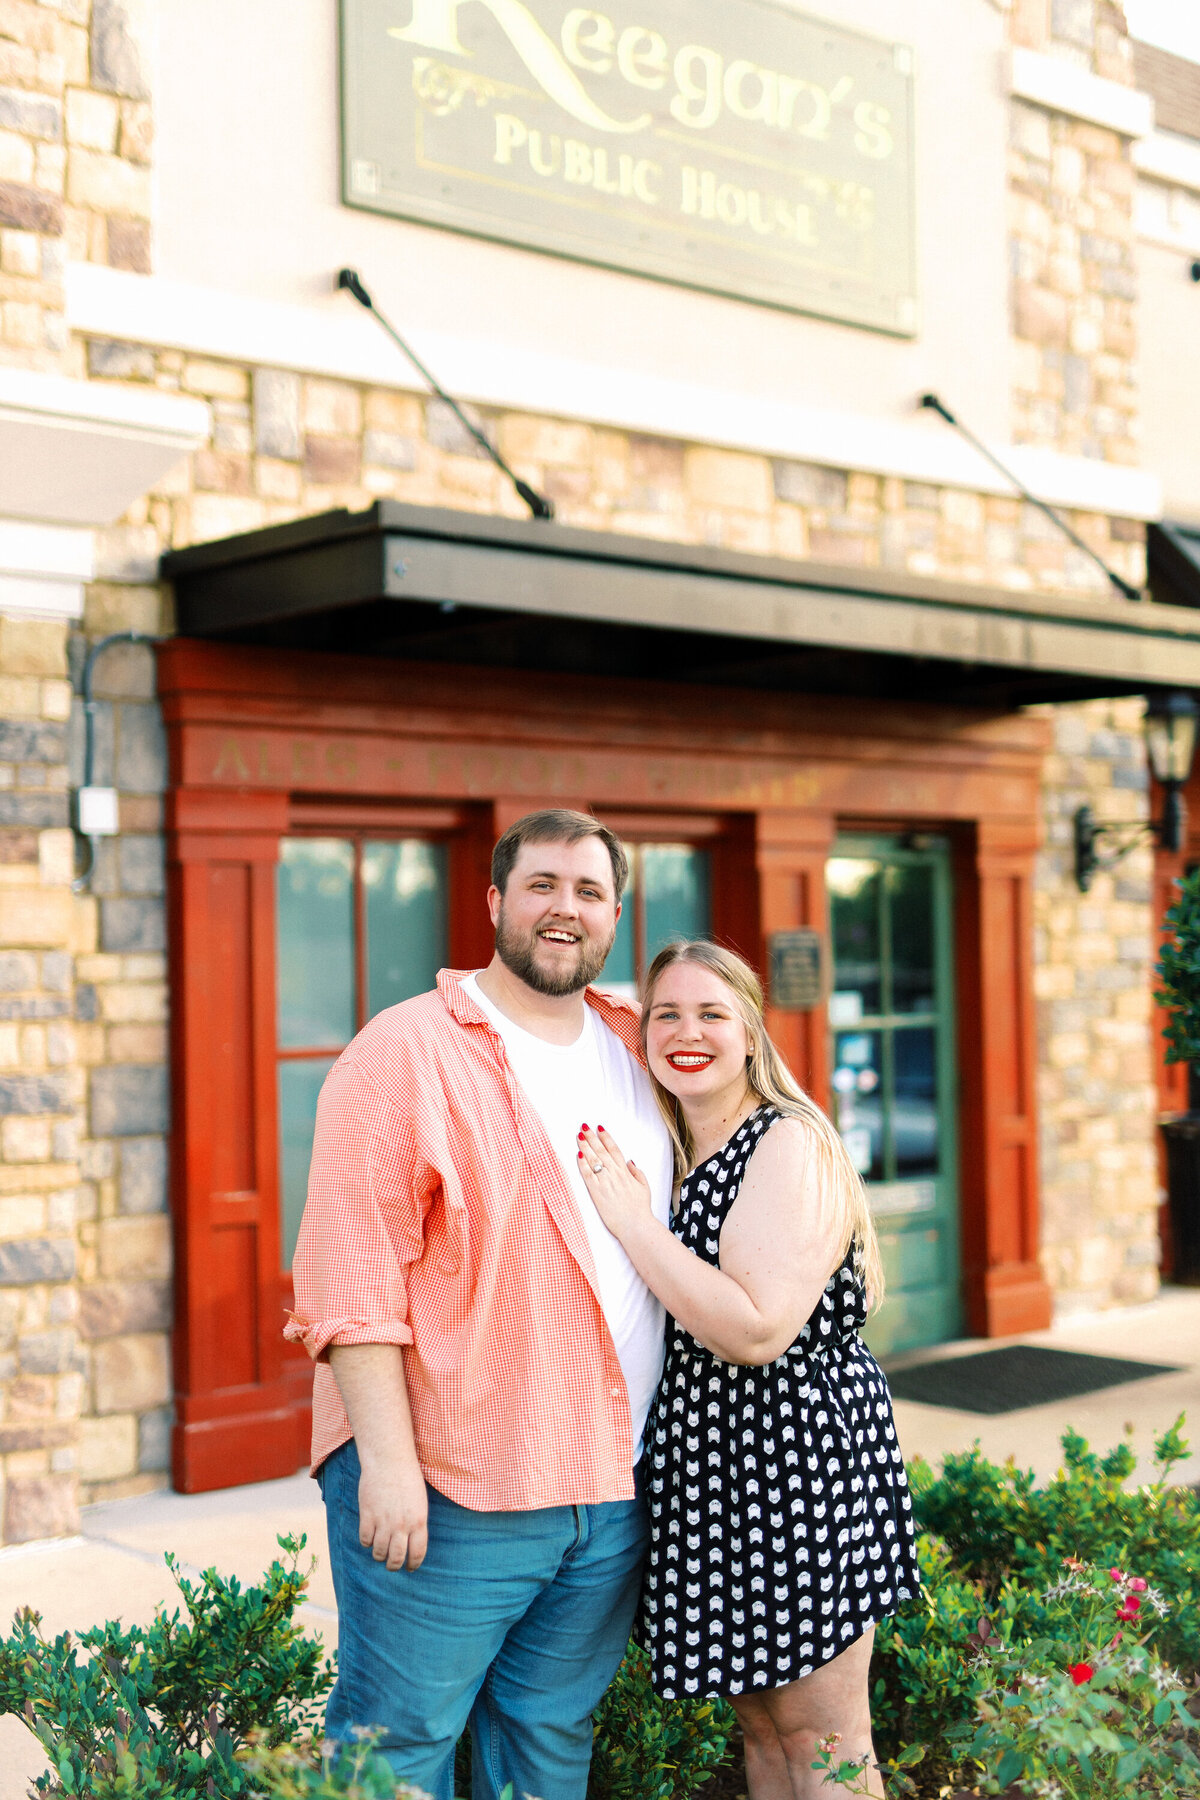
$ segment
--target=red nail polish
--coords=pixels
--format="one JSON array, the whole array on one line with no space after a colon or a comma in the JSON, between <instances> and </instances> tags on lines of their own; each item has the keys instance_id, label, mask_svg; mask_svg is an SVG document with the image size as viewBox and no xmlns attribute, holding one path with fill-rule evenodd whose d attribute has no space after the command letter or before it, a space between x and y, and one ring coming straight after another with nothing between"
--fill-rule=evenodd
<instances>
[{"instance_id":1,"label":"red nail polish","mask_svg":"<svg viewBox=\"0 0 1200 1800\"><path fill-rule=\"evenodd\" d=\"M602 1124L597 1127L599 1133L605 1133L605 1129Z\"/></svg>"}]
</instances>

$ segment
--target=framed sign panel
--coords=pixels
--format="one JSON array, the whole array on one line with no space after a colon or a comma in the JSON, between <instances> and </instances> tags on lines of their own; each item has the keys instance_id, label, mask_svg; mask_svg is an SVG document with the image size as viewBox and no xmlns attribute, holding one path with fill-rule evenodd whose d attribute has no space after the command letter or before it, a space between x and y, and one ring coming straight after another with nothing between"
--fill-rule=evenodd
<instances>
[{"instance_id":1,"label":"framed sign panel","mask_svg":"<svg viewBox=\"0 0 1200 1800\"><path fill-rule=\"evenodd\" d=\"M911 51L762 0L607 0L595 10L559 0L342 0L343 198L349 205L892 333L912 336L917 326L913 189L913 70Z\"/></svg>"}]
</instances>

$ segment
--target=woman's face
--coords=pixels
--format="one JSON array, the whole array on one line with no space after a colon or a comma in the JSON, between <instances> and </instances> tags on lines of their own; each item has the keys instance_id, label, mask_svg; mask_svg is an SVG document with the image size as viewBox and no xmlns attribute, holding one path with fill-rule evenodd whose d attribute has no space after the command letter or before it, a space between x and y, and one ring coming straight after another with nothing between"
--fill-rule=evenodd
<instances>
[{"instance_id":1,"label":"woman's face","mask_svg":"<svg viewBox=\"0 0 1200 1800\"><path fill-rule=\"evenodd\" d=\"M747 1085L748 1034L735 996L730 986L698 962L677 962L664 970L647 1002L647 1054L650 1070L663 1087L680 1101L686 1112L692 1103L706 1107L736 1089L736 1102L740 1102Z\"/></svg>"}]
</instances>

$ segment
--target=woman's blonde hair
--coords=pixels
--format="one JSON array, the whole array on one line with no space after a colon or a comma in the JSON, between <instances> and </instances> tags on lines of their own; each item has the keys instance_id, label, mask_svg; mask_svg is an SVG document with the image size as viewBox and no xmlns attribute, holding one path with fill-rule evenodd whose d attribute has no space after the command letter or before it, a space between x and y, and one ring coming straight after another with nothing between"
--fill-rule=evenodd
<instances>
[{"instance_id":1,"label":"woman's blonde hair","mask_svg":"<svg viewBox=\"0 0 1200 1800\"><path fill-rule=\"evenodd\" d=\"M765 1030L763 988L752 967L734 952L707 939L671 943L656 955L644 979L641 1024L642 1043L645 1050L654 989L667 969L682 962L705 967L732 991L751 1046L745 1075L751 1092L785 1116L803 1121L822 1170L824 1195L833 1205L841 1227L839 1261L854 1247L856 1268L863 1279L873 1311L882 1303L885 1285L875 1228L863 1182L850 1160L843 1141L825 1111L800 1087ZM694 1164L694 1144L680 1105L650 1071L654 1093L672 1140L677 1174L683 1176Z\"/></svg>"}]
</instances>

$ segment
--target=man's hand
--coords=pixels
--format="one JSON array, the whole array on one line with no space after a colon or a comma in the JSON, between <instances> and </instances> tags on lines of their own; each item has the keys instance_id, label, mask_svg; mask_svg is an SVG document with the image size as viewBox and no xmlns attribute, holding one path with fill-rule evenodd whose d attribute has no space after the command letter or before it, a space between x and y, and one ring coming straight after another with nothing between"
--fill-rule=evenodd
<instances>
[{"instance_id":1,"label":"man's hand","mask_svg":"<svg viewBox=\"0 0 1200 1800\"><path fill-rule=\"evenodd\" d=\"M427 1552L428 1496L417 1453L400 1347L384 1343L330 1347L330 1364L350 1420L362 1470L358 1492L361 1544L391 1571L419 1568Z\"/></svg>"},{"instance_id":2,"label":"man's hand","mask_svg":"<svg viewBox=\"0 0 1200 1800\"><path fill-rule=\"evenodd\" d=\"M418 1568L426 1556L428 1502L426 1486L418 1465L395 1461L369 1462L360 1453L362 1471L358 1490L361 1545L371 1548L375 1560L386 1564L390 1571Z\"/></svg>"}]
</instances>

